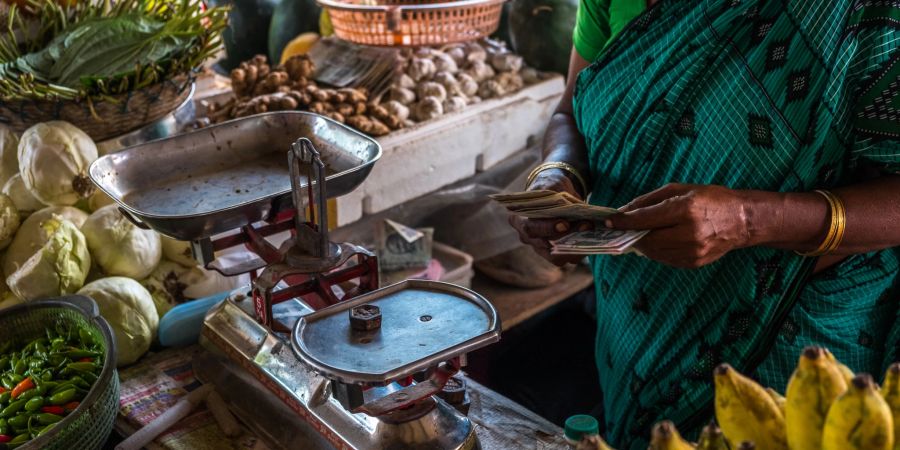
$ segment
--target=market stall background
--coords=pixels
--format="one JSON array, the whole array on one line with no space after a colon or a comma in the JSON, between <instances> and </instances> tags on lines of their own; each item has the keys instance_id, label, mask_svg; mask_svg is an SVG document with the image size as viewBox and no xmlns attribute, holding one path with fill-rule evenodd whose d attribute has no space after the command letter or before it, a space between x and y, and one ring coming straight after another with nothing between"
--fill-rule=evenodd
<instances>
[{"instance_id":1,"label":"market stall background","mask_svg":"<svg viewBox=\"0 0 900 450\"><path fill-rule=\"evenodd\" d=\"M447 281L474 289L495 304L507 341L468 355L466 409L483 448L563 448L577 440L580 448L609 449L583 416L580 429L565 419L575 412L589 413L599 397L592 352L565 344L592 341L590 275L584 266L562 269L543 261L506 227L506 209L488 200L490 195L517 189L540 158L537 143L563 92L577 0L485 1L499 15L461 32L469 39L414 35L411 28L392 38L401 43L428 42L432 45L374 47L346 41L391 38L372 20L370 35L341 28L374 10L347 14L344 8L382 6L370 0L351 5L328 1L290 0L177 1L131 0L113 3L35 1L0 4L0 18L13 31L0 38L0 244L4 277L0 314L24 314L21 304L73 294L92 298L115 337L115 345L98 334L87 336L55 323L23 342L7 339L0 355L0 447L61 435L55 424L85 416L90 400L116 365L122 393L115 427L123 436L138 435L162 415L177 424L146 445L150 448L259 448L291 437L267 434L272 428L236 425L217 403L226 403L246 425L255 422L254 406L228 395L230 366L217 366L196 343L205 311L250 284L250 276L227 277L194 258L197 246L160 235L119 210L125 198L112 199L90 181L89 166L101 157L141 143L265 114L292 111L312 112L376 138L382 149L380 161L355 191L327 201L328 221L337 240L363 244L378 256L381 285L410 278ZM853 373L822 347L805 350L785 395L766 389L724 364L715 370L717 426L706 427L697 448L750 448L844 448L891 449L900 420L900 366L891 366L880 391L871 376ZM670 422L653 426L651 448L693 448ZM237 266L253 259L251 252L234 249L213 256ZM277 244L290 238L287 230L272 237ZM578 398L562 405L555 398Z\"/></svg>"},{"instance_id":2,"label":"market stall background","mask_svg":"<svg viewBox=\"0 0 900 450\"><path fill-rule=\"evenodd\" d=\"M502 39L392 52L386 79L358 87L320 88L313 79L315 56L326 62L335 51L348 52L336 38L322 39L310 30L328 33L329 21L315 4L285 1L274 7L274 20L265 16L265 4L231 3L225 28L226 9L213 8L197 15L188 1L167 8L153 2L123 2L110 9L46 2L15 5L0 12L14 19L16 32L3 41L3 101L0 106L7 125L0 128L5 209L4 270L7 282L1 307L80 291L96 299L117 335L118 365L129 366L158 341L158 321L176 304L247 285L248 279L228 279L194 261L189 245L140 228L121 215L110 198L92 187L85 172L95 158L146 140L249 114L286 109L313 110L373 135L386 135L386 155L394 166L410 160L425 163L401 177L385 169L351 197L332 202L335 225L349 225L496 166L537 140L562 88L561 78L528 66ZM430 258L429 270L399 267L402 271L384 274L385 279L424 276L471 284L473 258L436 240L418 259ZM238 66L226 72L229 79L189 70L215 51L222 33L228 56L212 67ZM170 39L171 46L146 53L135 45L140 38L164 39L179 32L182 40ZM116 33L126 33L126 49L111 55L107 49ZM371 228L359 236L377 248L379 231ZM245 31L270 28L264 47L254 48L260 34ZM93 41L64 40L91 31ZM97 63L100 56L117 62L101 68ZM176 64L155 64L174 55ZM141 61L135 69L118 62ZM558 281L561 275L555 268L549 281ZM168 20L170 25L162 28L153 20ZM67 15L74 20L67 24L58 18ZM441 209L436 203L419 211ZM492 250L493 256L503 252L502 245ZM288 18L306 16L305 22Z\"/></svg>"}]
</instances>

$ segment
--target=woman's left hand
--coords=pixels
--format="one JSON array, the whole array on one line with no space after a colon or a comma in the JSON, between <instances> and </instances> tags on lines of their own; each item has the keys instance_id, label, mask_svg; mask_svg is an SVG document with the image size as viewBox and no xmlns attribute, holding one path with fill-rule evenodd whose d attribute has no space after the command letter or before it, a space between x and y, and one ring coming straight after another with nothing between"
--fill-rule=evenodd
<instances>
[{"instance_id":1,"label":"woman's left hand","mask_svg":"<svg viewBox=\"0 0 900 450\"><path fill-rule=\"evenodd\" d=\"M673 183L637 198L622 208L623 213L609 217L605 224L609 228L627 230L652 230L634 245L636 249L649 258L671 266L686 268L697 268L715 261L732 250L752 245L750 218L750 199L740 191L733 190L722 186L677 184Z\"/></svg>"}]
</instances>

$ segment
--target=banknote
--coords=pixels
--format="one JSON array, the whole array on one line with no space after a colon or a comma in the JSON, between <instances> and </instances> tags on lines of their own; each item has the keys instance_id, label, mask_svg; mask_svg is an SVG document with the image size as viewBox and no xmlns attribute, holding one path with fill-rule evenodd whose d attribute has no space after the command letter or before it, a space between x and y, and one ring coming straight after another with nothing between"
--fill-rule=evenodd
<instances>
[{"instance_id":1,"label":"banknote","mask_svg":"<svg viewBox=\"0 0 900 450\"><path fill-rule=\"evenodd\" d=\"M491 195L491 198L504 206L512 214L531 219L563 219L576 222L589 221L599 226L605 218L621 212L614 208L587 204L569 193L542 190ZM615 230L598 227L593 230L573 233L551 243L551 253L557 255L621 254L631 252L633 244L645 235L648 231Z\"/></svg>"},{"instance_id":2,"label":"banknote","mask_svg":"<svg viewBox=\"0 0 900 450\"><path fill-rule=\"evenodd\" d=\"M423 228L415 230L423 236L411 242L393 226L381 221L376 228L377 250L379 269L384 272L394 271L415 268L423 268L427 267L432 258L433 228Z\"/></svg>"},{"instance_id":3,"label":"banknote","mask_svg":"<svg viewBox=\"0 0 900 450\"><path fill-rule=\"evenodd\" d=\"M551 243L551 254L558 255L579 255L606 254L615 255L631 252L633 244L640 240L649 231L613 230L600 228L595 230L573 233Z\"/></svg>"},{"instance_id":4,"label":"banknote","mask_svg":"<svg viewBox=\"0 0 900 450\"><path fill-rule=\"evenodd\" d=\"M559 218L575 221L599 221L618 212L616 209L588 204L565 192L559 192L541 190L537 191L528 191L509 194L501 194L491 195L492 199L500 203L512 213L526 218L545 219Z\"/></svg>"},{"instance_id":5,"label":"banknote","mask_svg":"<svg viewBox=\"0 0 900 450\"><path fill-rule=\"evenodd\" d=\"M385 224L390 226L395 231L401 235L408 243L412 243L424 236L424 233L420 231L389 219L385 219Z\"/></svg>"},{"instance_id":6,"label":"banknote","mask_svg":"<svg viewBox=\"0 0 900 450\"><path fill-rule=\"evenodd\" d=\"M552 219L556 218L565 219L571 221L587 221L598 222L610 216L618 213L617 209L590 205L583 203L552 207L511 211L515 214L532 219Z\"/></svg>"},{"instance_id":7,"label":"banknote","mask_svg":"<svg viewBox=\"0 0 900 450\"><path fill-rule=\"evenodd\" d=\"M552 242L550 253L556 255L619 255L630 252L634 243L640 240L648 231L613 230L601 228L589 231L579 231Z\"/></svg>"}]
</instances>

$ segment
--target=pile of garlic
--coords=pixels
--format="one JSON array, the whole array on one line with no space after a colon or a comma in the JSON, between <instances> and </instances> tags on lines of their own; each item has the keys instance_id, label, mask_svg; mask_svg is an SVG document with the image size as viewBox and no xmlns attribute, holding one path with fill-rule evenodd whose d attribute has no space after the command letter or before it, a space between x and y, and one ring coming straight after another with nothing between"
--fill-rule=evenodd
<instances>
[{"instance_id":1,"label":"pile of garlic","mask_svg":"<svg viewBox=\"0 0 900 450\"><path fill-rule=\"evenodd\" d=\"M423 47L405 50L399 63L399 70L391 87L381 100L381 105L390 113L404 120L419 122L430 120L461 109L485 99L500 97L517 91L530 84L537 83L548 76L524 65L521 57L510 52L502 42L486 39L477 42L450 44L440 48Z\"/></svg>"}]
</instances>

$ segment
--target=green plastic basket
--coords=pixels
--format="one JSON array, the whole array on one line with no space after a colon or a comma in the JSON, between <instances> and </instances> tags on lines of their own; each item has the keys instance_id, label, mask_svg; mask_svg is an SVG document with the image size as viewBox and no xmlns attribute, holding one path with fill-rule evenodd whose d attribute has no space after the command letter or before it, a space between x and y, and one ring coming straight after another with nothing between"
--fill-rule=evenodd
<instances>
[{"instance_id":1,"label":"green plastic basket","mask_svg":"<svg viewBox=\"0 0 900 450\"><path fill-rule=\"evenodd\" d=\"M86 329L97 342L102 342L104 347L104 366L97 381L77 409L45 434L21 446L20 450L42 449L53 450L79 450L100 449L106 441L113 426L119 404L119 381L116 369L116 352L114 336L108 323L100 316L98 306L88 297L74 295L25 303L0 311L0 343L9 340L28 341L45 335L45 328L61 322Z\"/></svg>"}]
</instances>

